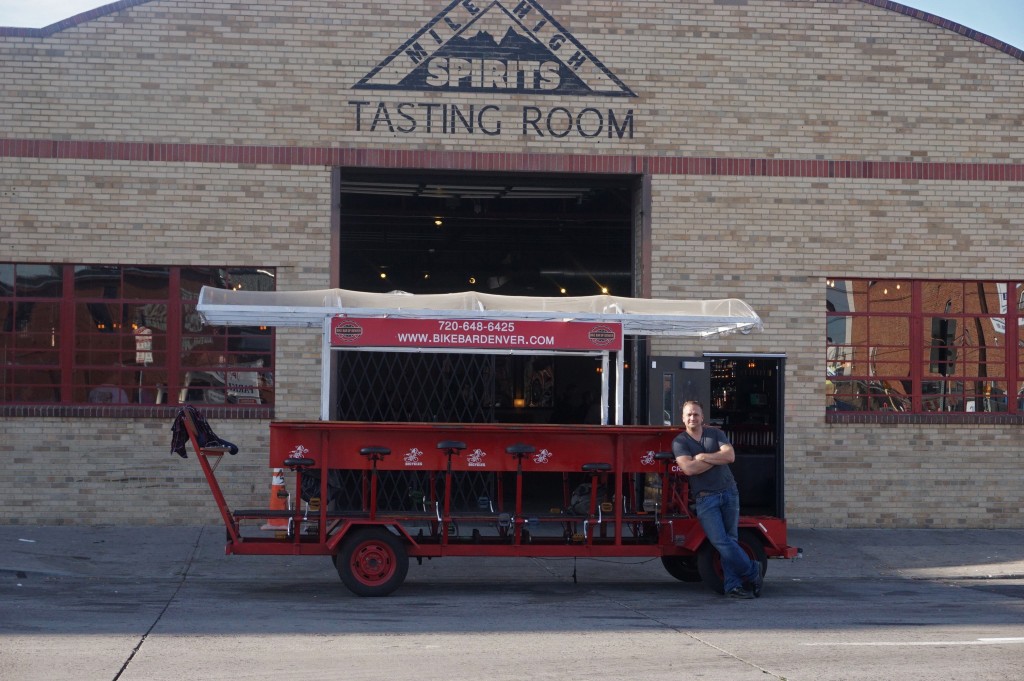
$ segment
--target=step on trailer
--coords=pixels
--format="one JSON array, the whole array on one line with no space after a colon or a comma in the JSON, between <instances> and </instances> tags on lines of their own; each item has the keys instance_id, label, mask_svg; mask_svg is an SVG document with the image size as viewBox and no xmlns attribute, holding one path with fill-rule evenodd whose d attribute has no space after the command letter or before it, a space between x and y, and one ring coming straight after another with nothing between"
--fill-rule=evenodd
<instances>
[{"instance_id":1,"label":"step on trailer","mask_svg":"<svg viewBox=\"0 0 1024 681\"><path fill-rule=\"evenodd\" d=\"M202 446L187 410L183 422L227 529L226 553L245 555L330 555L345 586L359 596L383 596L395 591L407 575L409 560L449 556L622 558L659 558L673 578L702 582L721 593L723 581L718 553L710 544L689 504L687 484L671 453L671 441L681 430L668 426L623 425L624 379L623 336L662 335L701 337L761 329L760 318L739 300L683 301L635 299L607 296L552 298L498 296L471 292L439 295L377 294L334 289L298 292L244 292L203 287L197 308L209 324L321 328L322 334L321 419L271 422L269 468L293 471L295 499L286 509L234 509L228 505L213 469L225 448ZM349 422L330 420L334 355L346 351L458 352L539 354L570 353L599 356L602 362L601 425L566 425ZM738 537L743 548L767 568L767 558L795 558L800 550L787 544L786 523L782 518L742 516ZM612 354L615 362L614 397L608 389ZM608 424L611 398L614 402L614 424Z\"/></svg>"}]
</instances>

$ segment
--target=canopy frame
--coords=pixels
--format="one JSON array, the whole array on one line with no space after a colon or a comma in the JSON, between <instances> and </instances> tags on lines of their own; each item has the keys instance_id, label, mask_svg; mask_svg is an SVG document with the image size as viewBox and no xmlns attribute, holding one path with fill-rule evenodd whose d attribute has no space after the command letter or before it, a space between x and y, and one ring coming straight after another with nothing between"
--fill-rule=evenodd
<instances>
[{"instance_id":1,"label":"canopy frame","mask_svg":"<svg viewBox=\"0 0 1024 681\"><path fill-rule=\"evenodd\" d=\"M763 329L760 317L743 301L736 299L697 301L628 298L615 296L551 297L504 296L471 291L458 293L417 295L402 292L372 293L335 289L288 292L279 291L257 292L222 289L203 286L196 309L210 325L316 328L322 329L321 420L329 420L331 385L331 350L330 331L332 318L338 316L422 319L456 319L599 322L621 324L623 335L644 336L708 337L736 332L747 333ZM576 351L558 351L558 354L602 355L602 389L601 422L607 424L610 352ZM615 424L622 425L624 418L624 353L620 349L616 354ZM468 348L457 351L493 354L539 354L534 351L479 349ZM378 347L359 350L411 352L409 348Z\"/></svg>"}]
</instances>

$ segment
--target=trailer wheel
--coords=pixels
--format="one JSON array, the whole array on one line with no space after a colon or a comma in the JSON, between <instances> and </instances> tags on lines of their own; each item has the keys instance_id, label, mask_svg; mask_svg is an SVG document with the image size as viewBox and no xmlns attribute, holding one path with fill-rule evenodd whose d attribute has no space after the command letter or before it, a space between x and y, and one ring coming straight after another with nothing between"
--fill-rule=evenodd
<instances>
[{"instance_id":1,"label":"trailer wheel","mask_svg":"<svg viewBox=\"0 0 1024 681\"><path fill-rule=\"evenodd\" d=\"M340 577L345 586L355 595L372 597L385 596L391 593L401 585L407 574L409 562L405 546L399 538L382 528L369 528L356 530L344 540L336 558L335 564Z\"/></svg>"},{"instance_id":2,"label":"trailer wheel","mask_svg":"<svg viewBox=\"0 0 1024 681\"><path fill-rule=\"evenodd\" d=\"M661 560L666 570L670 575L678 580L685 582L698 582L702 580L699 570L696 556L663 556Z\"/></svg>"},{"instance_id":3,"label":"trailer wheel","mask_svg":"<svg viewBox=\"0 0 1024 681\"><path fill-rule=\"evenodd\" d=\"M700 548L697 558L697 565L701 581L712 590L720 594L724 594L724 577L721 564L720 554L710 542L705 541ZM762 571L767 572L767 559L760 535L756 531L746 528L741 528L738 533L738 540L740 545L748 555L762 564Z\"/></svg>"}]
</instances>

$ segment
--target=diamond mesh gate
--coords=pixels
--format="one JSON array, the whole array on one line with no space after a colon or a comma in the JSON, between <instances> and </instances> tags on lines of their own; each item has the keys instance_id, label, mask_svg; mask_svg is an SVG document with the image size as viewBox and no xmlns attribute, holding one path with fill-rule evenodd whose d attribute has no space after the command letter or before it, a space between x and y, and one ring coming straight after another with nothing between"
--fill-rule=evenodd
<instances>
[{"instance_id":1,"label":"diamond mesh gate","mask_svg":"<svg viewBox=\"0 0 1024 681\"><path fill-rule=\"evenodd\" d=\"M492 423L495 419L495 356L482 354L374 352L353 352L337 352L337 418L341 420L384 422ZM426 472L404 471L386 472L378 475L378 507L382 510L432 510L430 499L440 499L443 494L443 475ZM460 511L496 508L495 473L458 472L453 474L452 509ZM330 471L329 483L333 505L339 510L358 510L363 486L362 475L354 471Z\"/></svg>"},{"instance_id":2,"label":"diamond mesh gate","mask_svg":"<svg viewBox=\"0 0 1024 681\"><path fill-rule=\"evenodd\" d=\"M494 421L495 359L494 355L372 352L339 352L337 380L338 392L337 419L377 422L418 422L489 423Z\"/></svg>"}]
</instances>

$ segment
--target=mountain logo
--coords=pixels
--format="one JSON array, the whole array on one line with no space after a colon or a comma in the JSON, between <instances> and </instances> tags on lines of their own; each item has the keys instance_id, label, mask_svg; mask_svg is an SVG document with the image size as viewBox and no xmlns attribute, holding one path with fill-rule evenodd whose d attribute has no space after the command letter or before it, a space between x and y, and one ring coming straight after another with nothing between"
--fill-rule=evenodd
<instances>
[{"instance_id":1,"label":"mountain logo","mask_svg":"<svg viewBox=\"0 0 1024 681\"><path fill-rule=\"evenodd\" d=\"M479 92L516 94L636 97L634 93L534 0L455 0L356 84L352 89L445 92Z\"/></svg>"}]
</instances>

